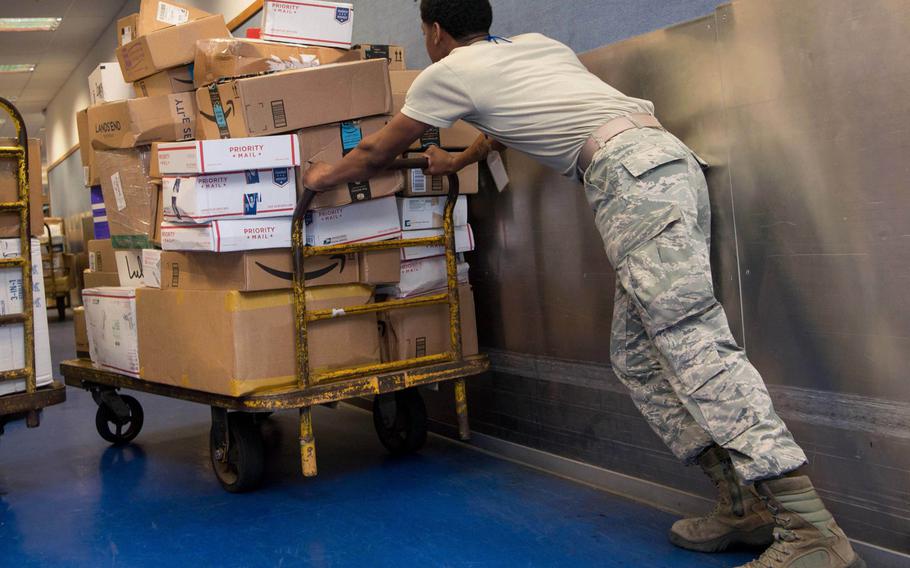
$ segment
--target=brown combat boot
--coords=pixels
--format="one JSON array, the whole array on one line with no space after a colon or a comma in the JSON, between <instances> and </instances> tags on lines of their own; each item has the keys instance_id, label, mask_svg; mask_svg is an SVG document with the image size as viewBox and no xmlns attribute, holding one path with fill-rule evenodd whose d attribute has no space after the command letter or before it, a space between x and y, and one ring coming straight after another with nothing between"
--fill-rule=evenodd
<instances>
[{"instance_id":1,"label":"brown combat boot","mask_svg":"<svg viewBox=\"0 0 910 568\"><path fill-rule=\"evenodd\" d=\"M789 477L758 483L759 491L767 501L769 510L774 514L776 525L774 532L775 541L762 556L739 568L866 568L866 564L854 551L848 539L821 501L807 476Z\"/></svg>"},{"instance_id":2,"label":"brown combat boot","mask_svg":"<svg viewBox=\"0 0 910 568\"><path fill-rule=\"evenodd\" d=\"M773 542L774 519L753 487L741 485L736 477L728 453L716 445L699 457L699 464L717 488L719 496L718 502L713 512L703 517L684 519L676 522L670 530L669 539L675 545L682 548L702 552L721 552L735 545L766 547Z\"/></svg>"}]
</instances>

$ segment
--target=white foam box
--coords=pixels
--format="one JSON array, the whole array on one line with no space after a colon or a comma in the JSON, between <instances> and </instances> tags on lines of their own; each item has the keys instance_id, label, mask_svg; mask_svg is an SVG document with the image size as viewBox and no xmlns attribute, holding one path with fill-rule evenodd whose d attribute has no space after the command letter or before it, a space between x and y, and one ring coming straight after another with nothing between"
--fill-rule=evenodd
<instances>
[{"instance_id":1,"label":"white foam box","mask_svg":"<svg viewBox=\"0 0 910 568\"><path fill-rule=\"evenodd\" d=\"M424 247L413 247L403 248L401 256L402 260L413 260L430 257L444 255L446 250L441 246L426 246ZM473 233L470 225L455 227L455 244L457 253L469 252L475 250L475 243ZM428 229L416 231L408 231L404 236L409 239L414 238L436 237L443 235L443 229Z\"/></svg>"},{"instance_id":2,"label":"white foam box","mask_svg":"<svg viewBox=\"0 0 910 568\"><path fill-rule=\"evenodd\" d=\"M291 244L291 217L276 217L229 220L217 220L209 223L191 225L164 222L161 227L161 240L163 250L189 251L229 252L278 248L289 248Z\"/></svg>"},{"instance_id":3,"label":"white foam box","mask_svg":"<svg viewBox=\"0 0 910 568\"><path fill-rule=\"evenodd\" d=\"M139 378L140 368L139 364L136 313L136 289L120 287L100 287L83 290L83 299L91 359L96 367Z\"/></svg>"},{"instance_id":4,"label":"white foam box","mask_svg":"<svg viewBox=\"0 0 910 568\"><path fill-rule=\"evenodd\" d=\"M261 39L287 43L344 48L351 48L354 14L353 4L315 0L301 1L265 0L263 4L261 26Z\"/></svg>"},{"instance_id":5,"label":"white foam box","mask_svg":"<svg viewBox=\"0 0 910 568\"><path fill-rule=\"evenodd\" d=\"M417 260L405 261L401 262L401 278L398 285L385 288L381 291L388 292L399 298L405 298L433 293L446 289L447 281L445 257L436 256ZM457 267L459 283L467 283L469 275L469 265L465 262L459 262Z\"/></svg>"},{"instance_id":6,"label":"white foam box","mask_svg":"<svg viewBox=\"0 0 910 568\"><path fill-rule=\"evenodd\" d=\"M295 168L275 168L194 176L164 177L162 182L164 210L163 215L165 221L178 222L206 223L215 219L288 216L292 214L296 204Z\"/></svg>"},{"instance_id":7,"label":"white foam box","mask_svg":"<svg viewBox=\"0 0 910 568\"><path fill-rule=\"evenodd\" d=\"M291 168L300 165L299 143L297 134L271 136L207 140L186 142L162 143L158 145L158 154L159 170L162 175L177 175L240 172L247 170L282 168Z\"/></svg>"},{"instance_id":8,"label":"white foam box","mask_svg":"<svg viewBox=\"0 0 910 568\"><path fill-rule=\"evenodd\" d=\"M161 259L162 251L157 249L142 249L143 278L143 286L153 288L161 288Z\"/></svg>"},{"instance_id":9,"label":"white foam box","mask_svg":"<svg viewBox=\"0 0 910 568\"><path fill-rule=\"evenodd\" d=\"M143 249L133 249L129 250L114 250L120 286L126 288L135 288L144 286L143 254Z\"/></svg>"},{"instance_id":10,"label":"white foam box","mask_svg":"<svg viewBox=\"0 0 910 568\"><path fill-rule=\"evenodd\" d=\"M346 206L314 210L307 213L306 220L306 245L311 246L322 246L386 240L400 238L401 232L398 209L395 196L355 203Z\"/></svg>"},{"instance_id":11,"label":"white foam box","mask_svg":"<svg viewBox=\"0 0 910 568\"><path fill-rule=\"evenodd\" d=\"M135 93L133 85L124 81L119 64L117 61L99 64L89 76L90 101L92 106L104 103L135 98Z\"/></svg>"},{"instance_id":12,"label":"white foam box","mask_svg":"<svg viewBox=\"0 0 910 568\"><path fill-rule=\"evenodd\" d=\"M31 239L32 267L32 281L34 316L34 331L35 351L34 356L37 386L45 386L52 382L51 360L43 272L41 259L41 246L38 239ZM21 323L0 327L0 371L5 371L24 368L24 327ZM21 272L19 268L2 268L0 272L0 316L21 313L23 308ZM0 239L0 257L5 258L20 256L19 238L12 239ZM25 390L25 380L0 383L0 396Z\"/></svg>"},{"instance_id":13,"label":"white foam box","mask_svg":"<svg viewBox=\"0 0 910 568\"><path fill-rule=\"evenodd\" d=\"M398 205L402 230L407 231L442 228L446 201L446 197L415 197L411 198L398 198ZM453 219L455 226L463 226L468 224L467 197L461 196L457 199L453 214Z\"/></svg>"}]
</instances>

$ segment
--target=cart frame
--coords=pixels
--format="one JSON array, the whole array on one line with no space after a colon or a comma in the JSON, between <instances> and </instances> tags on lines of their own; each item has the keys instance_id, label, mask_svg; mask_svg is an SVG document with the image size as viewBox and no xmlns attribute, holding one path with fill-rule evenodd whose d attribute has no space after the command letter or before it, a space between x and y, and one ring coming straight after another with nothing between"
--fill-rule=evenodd
<instances>
[{"instance_id":1,"label":"cart frame","mask_svg":"<svg viewBox=\"0 0 910 568\"><path fill-rule=\"evenodd\" d=\"M67 385L91 391L109 421L117 424L117 434L110 438L98 427L102 436L116 443L130 441L139 432L134 423L122 437L120 428L132 419L141 427L142 415L135 398L118 396L116 389L129 389L209 405L212 409L212 461L217 476L227 491L246 491L258 484L258 479L244 479L243 472L236 472L231 479L242 481L226 482L221 472L238 453L234 446L249 446L249 426L239 420L229 420L228 410L237 415L296 409L298 413L301 470L305 477L317 476L316 454L312 418L312 407L370 395L374 396L374 422L378 433L384 424L392 428L384 414L398 403L409 408L411 422L423 420L408 427L423 428L423 438L410 436L403 446L387 447L395 453L414 451L422 445L426 430L425 410L415 388L453 381L455 405L460 438L466 441L470 438L465 379L489 370L489 361L483 354L464 358L462 348L459 289L453 213L460 190L457 175L449 175L442 236L326 246L305 246L305 219L315 194L307 188L298 202L292 219L293 291L294 306L296 386L272 390L260 394L238 397L214 394L142 380L96 368L87 360L66 361L60 366ZM412 298L354 306L339 310L306 311L305 262L310 257L406 248L441 245L445 250L447 280L445 292ZM448 303L449 350L444 353L376 364L363 365L315 373L310 370L307 344L308 324L317 321ZM396 160L391 169L425 169L429 166L426 158Z\"/></svg>"}]
</instances>

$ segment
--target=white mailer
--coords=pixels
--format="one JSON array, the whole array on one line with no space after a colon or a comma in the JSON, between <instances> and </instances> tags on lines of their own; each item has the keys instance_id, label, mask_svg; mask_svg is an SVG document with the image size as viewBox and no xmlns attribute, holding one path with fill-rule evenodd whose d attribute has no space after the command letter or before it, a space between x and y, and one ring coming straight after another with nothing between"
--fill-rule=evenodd
<instances>
[{"instance_id":1,"label":"white mailer","mask_svg":"<svg viewBox=\"0 0 910 568\"><path fill-rule=\"evenodd\" d=\"M445 206L447 198L441 197L434 197L398 198L398 205L402 229L406 231L443 228ZM461 196L457 199L453 214L453 219L455 226L463 226L468 224L467 197Z\"/></svg>"},{"instance_id":2,"label":"white mailer","mask_svg":"<svg viewBox=\"0 0 910 568\"><path fill-rule=\"evenodd\" d=\"M343 48L351 48L352 39L354 8L352 4L311 0L306 2L275 0L265 0L262 10L261 31L261 39L280 42Z\"/></svg>"},{"instance_id":3,"label":"white mailer","mask_svg":"<svg viewBox=\"0 0 910 568\"><path fill-rule=\"evenodd\" d=\"M86 289L82 292L85 309L86 323L91 359L97 367L138 378L140 373L136 313L136 288L108 287Z\"/></svg>"},{"instance_id":4,"label":"white mailer","mask_svg":"<svg viewBox=\"0 0 910 568\"><path fill-rule=\"evenodd\" d=\"M277 217L273 218L257 218L230 220L219 220L204 224L190 225L164 222L161 227L162 246L163 250L228 252L277 248L289 248L291 244L291 228L292 222L290 217Z\"/></svg>"},{"instance_id":5,"label":"white mailer","mask_svg":"<svg viewBox=\"0 0 910 568\"><path fill-rule=\"evenodd\" d=\"M108 102L112 102L135 98L135 94L133 85L124 81L119 65L117 61L99 64L89 76L90 102L92 106Z\"/></svg>"},{"instance_id":6,"label":"white mailer","mask_svg":"<svg viewBox=\"0 0 910 568\"><path fill-rule=\"evenodd\" d=\"M395 196L360 202L341 207L313 210L306 214L306 245L311 246L321 246L386 240L400 238L401 232L398 210Z\"/></svg>"},{"instance_id":7,"label":"white mailer","mask_svg":"<svg viewBox=\"0 0 910 568\"><path fill-rule=\"evenodd\" d=\"M446 262L445 257L436 257L401 262L401 279L398 285L387 288L393 295L399 298L405 298L438 292L446 289L447 285ZM460 262L457 267L459 283L468 283L469 265L465 262Z\"/></svg>"},{"instance_id":8,"label":"white mailer","mask_svg":"<svg viewBox=\"0 0 910 568\"><path fill-rule=\"evenodd\" d=\"M162 251L157 249L143 249L142 254L143 276L143 285L146 287L157 288L161 288L161 255Z\"/></svg>"},{"instance_id":9,"label":"white mailer","mask_svg":"<svg viewBox=\"0 0 910 568\"><path fill-rule=\"evenodd\" d=\"M295 168L277 168L272 169L177 177L165 176L162 181L164 211L163 216L165 220L175 222L204 223L215 219L288 216L292 214L296 203Z\"/></svg>"},{"instance_id":10,"label":"white mailer","mask_svg":"<svg viewBox=\"0 0 910 568\"><path fill-rule=\"evenodd\" d=\"M248 170L280 168L290 168L300 165L299 143L297 134L271 136L165 143L158 144L159 169L162 175L177 175L219 173L226 172L242 172Z\"/></svg>"},{"instance_id":11,"label":"white mailer","mask_svg":"<svg viewBox=\"0 0 910 568\"><path fill-rule=\"evenodd\" d=\"M455 227L455 244L457 253L469 252L475 250L475 243L472 230L469 224L465 226ZM416 247L402 248L402 260L413 260L430 257L444 255L445 251L444 247L426 246L428 247ZM408 231L404 236L409 239L416 238L443 236L443 229L427 229L429 230L412 231Z\"/></svg>"},{"instance_id":12,"label":"white mailer","mask_svg":"<svg viewBox=\"0 0 910 568\"><path fill-rule=\"evenodd\" d=\"M40 387L52 383L52 370L43 273L41 258L41 246L38 239L31 239L32 271L32 286L34 313L34 328L36 384ZM0 371L19 369L24 368L24 328L22 323L0 327ZM0 272L0 316L21 313L23 308L22 295L23 290L21 272L20 268L2 268ZM0 257L7 258L20 256L20 240L16 238L0 239ZM0 396L25 390L25 380L0 383Z\"/></svg>"},{"instance_id":13,"label":"white mailer","mask_svg":"<svg viewBox=\"0 0 910 568\"><path fill-rule=\"evenodd\" d=\"M120 286L126 288L135 288L144 286L143 249L136 249L132 250L114 250Z\"/></svg>"}]
</instances>

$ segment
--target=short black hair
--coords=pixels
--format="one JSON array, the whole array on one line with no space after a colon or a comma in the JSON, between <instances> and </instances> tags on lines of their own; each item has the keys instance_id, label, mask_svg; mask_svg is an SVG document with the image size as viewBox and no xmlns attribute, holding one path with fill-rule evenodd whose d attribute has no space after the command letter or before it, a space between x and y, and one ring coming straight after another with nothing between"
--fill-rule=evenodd
<instances>
[{"instance_id":1,"label":"short black hair","mask_svg":"<svg viewBox=\"0 0 910 568\"><path fill-rule=\"evenodd\" d=\"M456 40L462 40L474 35L489 33L493 19L492 8L489 0L421 0L421 17L424 23L430 24L437 23Z\"/></svg>"}]
</instances>

